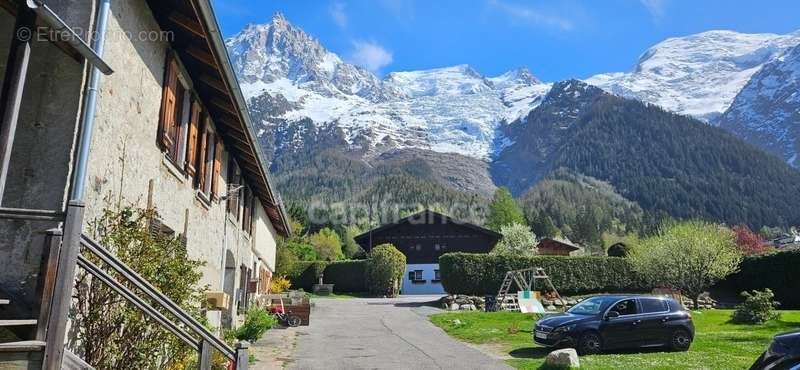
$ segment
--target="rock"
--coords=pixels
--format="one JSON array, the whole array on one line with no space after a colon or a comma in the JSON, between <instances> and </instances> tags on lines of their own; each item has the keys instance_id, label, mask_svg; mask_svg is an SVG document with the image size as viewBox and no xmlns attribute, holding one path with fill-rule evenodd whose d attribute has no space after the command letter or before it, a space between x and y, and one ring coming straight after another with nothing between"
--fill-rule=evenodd
<instances>
[{"instance_id":1,"label":"rock","mask_svg":"<svg viewBox=\"0 0 800 370\"><path fill-rule=\"evenodd\" d=\"M567 299L567 305L572 306L576 305L579 302L574 299Z\"/></svg>"},{"instance_id":2,"label":"rock","mask_svg":"<svg viewBox=\"0 0 800 370\"><path fill-rule=\"evenodd\" d=\"M565 349L561 349L550 352L546 357L545 364L555 368L579 368L580 364L578 356L576 350L572 348L567 348Z\"/></svg>"},{"instance_id":3,"label":"rock","mask_svg":"<svg viewBox=\"0 0 800 370\"><path fill-rule=\"evenodd\" d=\"M456 311L460 309L460 308L459 304L455 303L451 303L449 307L449 310L454 311Z\"/></svg>"},{"instance_id":4,"label":"rock","mask_svg":"<svg viewBox=\"0 0 800 370\"><path fill-rule=\"evenodd\" d=\"M553 305L551 304L546 307L546 310L551 311L556 311L557 308Z\"/></svg>"},{"instance_id":5,"label":"rock","mask_svg":"<svg viewBox=\"0 0 800 370\"><path fill-rule=\"evenodd\" d=\"M470 311L474 311L475 309L475 305L469 304L463 304L465 305L461 305L460 310Z\"/></svg>"},{"instance_id":6,"label":"rock","mask_svg":"<svg viewBox=\"0 0 800 370\"><path fill-rule=\"evenodd\" d=\"M462 325L462 321L458 319L454 319L453 321L452 319L452 323L455 327L456 326Z\"/></svg>"}]
</instances>

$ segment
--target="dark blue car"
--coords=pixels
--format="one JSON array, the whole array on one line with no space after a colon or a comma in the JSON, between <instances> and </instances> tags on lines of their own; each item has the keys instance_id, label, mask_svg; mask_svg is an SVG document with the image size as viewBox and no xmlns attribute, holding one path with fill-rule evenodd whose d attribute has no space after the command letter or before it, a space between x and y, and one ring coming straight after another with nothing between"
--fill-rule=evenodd
<instances>
[{"instance_id":1,"label":"dark blue car","mask_svg":"<svg viewBox=\"0 0 800 370\"><path fill-rule=\"evenodd\" d=\"M670 298L640 295L601 295L586 299L564 313L546 317L535 322L533 338L536 343L546 346L576 348L579 354L592 354L611 349L654 347L664 347L677 351L685 351L689 349L694 337L694 327L690 313L684 309L682 305Z\"/></svg>"}]
</instances>

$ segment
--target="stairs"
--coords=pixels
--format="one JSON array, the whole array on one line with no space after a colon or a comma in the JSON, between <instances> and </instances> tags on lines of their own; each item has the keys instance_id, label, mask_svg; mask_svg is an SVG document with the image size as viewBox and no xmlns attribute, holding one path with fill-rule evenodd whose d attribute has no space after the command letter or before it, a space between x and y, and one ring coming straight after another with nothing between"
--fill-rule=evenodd
<instances>
[{"instance_id":1,"label":"stairs","mask_svg":"<svg viewBox=\"0 0 800 370\"><path fill-rule=\"evenodd\" d=\"M0 320L0 370L24 370L41 369L45 342L38 340L26 340L20 338L26 338L35 332L38 320L32 319L10 319L4 318ZM13 313L13 308L9 299L0 299L0 312L5 317L16 317Z\"/></svg>"}]
</instances>

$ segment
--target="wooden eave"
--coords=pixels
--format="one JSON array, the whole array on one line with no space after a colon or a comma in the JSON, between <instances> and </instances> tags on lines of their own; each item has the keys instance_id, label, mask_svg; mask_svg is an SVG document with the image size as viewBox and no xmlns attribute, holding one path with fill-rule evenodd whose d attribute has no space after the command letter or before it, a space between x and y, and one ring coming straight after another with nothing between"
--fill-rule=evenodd
<instances>
[{"instance_id":1,"label":"wooden eave","mask_svg":"<svg viewBox=\"0 0 800 370\"><path fill-rule=\"evenodd\" d=\"M172 46L188 72L198 95L222 139L227 150L237 161L242 170L243 177L263 206L275 229L281 235L288 236L290 232L287 218L278 195L274 191L270 184L266 164L261 155L258 141L249 125L249 116L245 103L241 97L238 84L233 85L229 83L232 76L227 76L223 66L229 66L230 62L226 50L216 50L214 40L218 46L222 40L218 33L208 31L217 28L216 24L206 24L207 14L200 14L204 7L199 3L206 0L146 0L162 30L168 31L173 35Z\"/></svg>"}]
</instances>

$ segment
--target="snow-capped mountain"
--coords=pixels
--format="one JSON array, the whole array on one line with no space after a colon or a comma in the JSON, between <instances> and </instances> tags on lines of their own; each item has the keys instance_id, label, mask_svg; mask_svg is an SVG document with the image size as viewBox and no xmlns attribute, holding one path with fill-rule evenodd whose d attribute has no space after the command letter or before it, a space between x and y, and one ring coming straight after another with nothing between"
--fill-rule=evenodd
<instances>
[{"instance_id":1,"label":"snow-capped mountain","mask_svg":"<svg viewBox=\"0 0 800 370\"><path fill-rule=\"evenodd\" d=\"M640 58L633 72L601 74L586 79L587 83L595 85L613 94L655 104L671 111L692 116L710 123L727 110L739 92L762 66L780 56L788 49L800 43L800 34L779 35L775 34L746 34L729 31L709 31L684 37L670 38L648 49Z\"/></svg>"},{"instance_id":2,"label":"snow-capped mountain","mask_svg":"<svg viewBox=\"0 0 800 370\"><path fill-rule=\"evenodd\" d=\"M764 66L755 74L738 94L729 109L719 119L719 125L747 141L782 158L794 167L800 167L798 156L800 149L800 46L796 46Z\"/></svg>"},{"instance_id":3,"label":"snow-capped mountain","mask_svg":"<svg viewBox=\"0 0 800 370\"><path fill-rule=\"evenodd\" d=\"M462 65L421 71L395 72L381 79L364 69L345 62L340 57L324 48L318 41L290 23L277 13L269 24L250 25L226 42L244 94L249 99L251 111L257 111L261 132L273 131L275 125L303 125L305 129L292 132L313 135L322 127L336 126L339 134L351 149L372 157L393 149L421 149L447 153L455 153L488 161L493 154L510 143L498 128L524 116L540 102L551 86L536 79L526 68L513 70L496 77L485 77L467 65ZM278 145L296 145L304 139L295 135L293 139ZM316 125L314 129L307 129L308 119ZM268 103L270 107L258 106Z\"/></svg>"}]
</instances>

